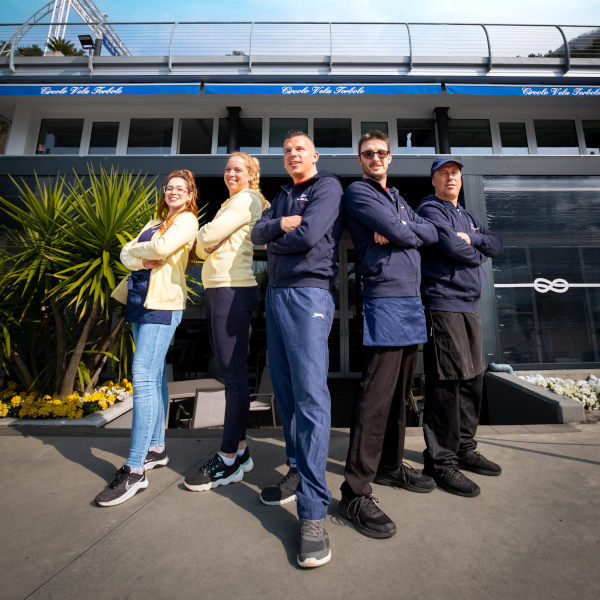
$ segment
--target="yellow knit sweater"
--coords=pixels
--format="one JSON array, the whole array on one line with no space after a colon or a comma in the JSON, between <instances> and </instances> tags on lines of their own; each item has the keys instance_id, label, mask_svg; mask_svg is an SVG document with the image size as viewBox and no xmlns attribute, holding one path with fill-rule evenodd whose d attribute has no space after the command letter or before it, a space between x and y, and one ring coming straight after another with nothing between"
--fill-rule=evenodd
<instances>
[{"instance_id":1,"label":"yellow knit sweater","mask_svg":"<svg viewBox=\"0 0 600 600\"><path fill-rule=\"evenodd\" d=\"M248 287L257 285L252 269L253 247L250 236L252 230L262 213L262 203L260 193L251 189L245 189L224 202L213 220L201 228L196 237L196 252L199 258L205 260L202 270L202 282L205 288L230 287ZM204 250L217 244L226 237L229 238L220 248L209 254Z\"/></svg>"},{"instance_id":2,"label":"yellow knit sweater","mask_svg":"<svg viewBox=\"0 0 600 600\"><path fill-rule=\"evenodd\" d=\"M198 229L198 221L192 213L183 213L178 215L172 224L162 236L157 230L149 242L137 242L140 235L123 247L120 256L121 261L128 269L135 271L143 269L142 259L155 260L162 260L165 264L161 267L152 269L147 296L144 306L148 309L161 310L181 310L185 308L187 297L187 288L185 274L189 253L193 245L194 239ZM127 304L128 276L120 282L111 295L115 299L123 304ZM140 234L147 229L162 223L162 220L151 220L142 230Z\"/></svg>"}]
</instances>

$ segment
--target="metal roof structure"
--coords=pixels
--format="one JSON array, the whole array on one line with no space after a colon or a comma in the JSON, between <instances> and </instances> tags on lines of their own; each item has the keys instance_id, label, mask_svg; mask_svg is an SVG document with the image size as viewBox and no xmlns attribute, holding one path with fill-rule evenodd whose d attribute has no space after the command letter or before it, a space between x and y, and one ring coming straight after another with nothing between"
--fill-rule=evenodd
<instances>
[{"instance_id":1,"label":"metal roof structure","mask_svg":"<svg viewBox=\"0 0 600 600\"><path fill-rule=\"evenodd\" d=\"M320 82L337 82L350 80L400 82L423 81L463 83L516 83L527 82L573 84L596 82L600 76L600 26L388 23L307 23L184 22L178 23L106 23L126 47L131 56L61 57L18 57L18 45L13 44L0 59L0 80L5 82L78 81L87 78L96 81L208 81L223 82L252 81L259 82L300 80ZM18 42L24 45L44 44L47 34L48 24L33 24ZM64 29L66 39L76 40L78 33L89 30L87 24L56 23ZM9 39L17 25L0 24L0 39Z\"/></svg>"}]
</instances>

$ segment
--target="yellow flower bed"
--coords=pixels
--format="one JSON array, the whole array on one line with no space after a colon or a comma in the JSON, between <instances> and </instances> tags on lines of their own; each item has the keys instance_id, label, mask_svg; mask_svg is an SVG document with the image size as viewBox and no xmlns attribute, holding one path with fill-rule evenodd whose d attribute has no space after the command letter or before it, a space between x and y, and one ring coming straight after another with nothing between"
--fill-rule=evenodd
<instances>
[{"instance_id":1,"label":"yellow flower bed","mask_svg":"<svg viewBox=\"0 0 600 600\"><path fill-rule=\"evenodd\" d=\"M0 393L0 417L12 416L20 418L34 419L39 418L80 418L85 415L90 414L99 410L103 410L113 405L115 401L123 401L133 394L131 383L126 378L118 383L107 381L101 386L95 388L93 392L81 396L75 393L60 400L47 395L40 397L35 393L18 392L18 385L10 380L6 389Z\"/></svg>"}]
</instances>

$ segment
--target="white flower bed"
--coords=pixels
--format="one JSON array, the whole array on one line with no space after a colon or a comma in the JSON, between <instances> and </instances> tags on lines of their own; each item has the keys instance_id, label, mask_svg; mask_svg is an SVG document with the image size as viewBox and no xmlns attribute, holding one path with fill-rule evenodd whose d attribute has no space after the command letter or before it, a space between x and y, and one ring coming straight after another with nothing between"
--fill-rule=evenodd
<instances>
[{"instance_id":1,"label":"white flower bed","mask_svg":"<svg viewBox=\"0 0 600 600\"><path fill-rule=\"evenodd\" d=\"M570 379L565 380L554 377L549 377L545 378L539 374L531 376L519 376L519 378L537 386L545 388L564 396L580 401L586 410L600 410L600 382L595 375L589 375L587 380L580 380L576 382Z\"/></svg>"}]
</instances>

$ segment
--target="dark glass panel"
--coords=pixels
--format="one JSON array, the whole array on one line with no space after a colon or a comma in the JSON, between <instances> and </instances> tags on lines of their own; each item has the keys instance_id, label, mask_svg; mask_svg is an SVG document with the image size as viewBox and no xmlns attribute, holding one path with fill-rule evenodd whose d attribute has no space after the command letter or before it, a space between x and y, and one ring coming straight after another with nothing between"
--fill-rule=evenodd
<instances>
[{"instance_id":1,"label":"dark glass panel","mask_svg":"<svg viewBox=\"0 0 600 600\"><path fill-rule=\"evenodd\" d=\"M538 150L538 154L548 155L579 154L580 152L575 124L573 120L534 120L534 125Z\"/></svg>"},{"instance_id":2,"label":"dark glass panel","mask_svg":"<svg viewBox=\"0 0 600 600\"><path fill-rule=\"evenodd\" d=\"M324 154L352 154L352 132L351 119L339 118L314 118L314 140L317 151Z\"/></svg>"},{"instance_id":3,"label":"dark glass panel","mask_svg":"<svg viewBox=\"0 0 600 600\"><path fill-rule=\"evenodd\" d=\"M270 118L269 145L269 154L283 154L283 144L286 134L290 131L300 131L308 133L308 118Z\"/></svg>"},{"instance_id":4,"label":"dark glass panel","mask_svg":"<svg viewBox=\"0 0 600 600\"><path fill-rule=\"evenodd\" d=\"M210 154L212 150L213 118L196 118L194 119L181 119L180 124L180 145L179 154Z\"/></svg>"},{"instance_id":5,"label":"dark glass panel","mask_svg":"<svg viewBox=\"0 0 600 600\"><path fill-rule=\"evenodd\" d=\"M504 154L529 154L526 127L524 123L499 123L502 152Z\"/></svg>"},{"instance_id":6,"label":"dark glass panel","mask_svg":"<svg viewBox=\"0 0 600 600\"><path fill-rule=\"evenodd\" d=\"M587 154L591 154L600 155L600 120L583 120L582 123L584 134Z\"/></svg>"},{"instance_id":7,"label":"dark glass panel","mask_svg":"<svg viewBox=\"0 0 600 600\"><path fill-rule=\"evenodd\" d=\"M436 154L436 143L434 125L433 119L397 119L398 145L398 154Z\"/></svg>"},{"instance_id":8,"label":"dark glass panel","mask_svg":"<svg viewBox=\"0 0 600 600\"><path fill-rule=\"evenodd\" d=\"M449 122L449 133L451 149L452 154L493 154L491 132L488 119L451 119Z\"/></svg>"},{"instance_id":9,"label":"dark glass panel","mask_svg":"<svg viewBox=\"0 0 600 600\"><path fill-rule=\"evenodd\" d=\"M116 150L119 130L119 122L93 122L88 154L93 154L112 155L116 154Z\"/></svg>"},{"instance_id":10,"label":"dark glass panel","mask_svg":"<svg viewBox=\"0 0 600 600\"><path fill-rule=\"evenodd\" d=\"M173 127L173 119L131 119L127 152L127 154L170 154L172 141Z\"/></svg>"},{"instance_id":11,"label":"dark glass panel","mask_svg":"<svg viewBox=\"0 0 600 600\"><path fill-rule=\"evenodd\" d=\"M84 120L82 119L42 119L36 154L58 154L62 155L75 154L79 154L81 142Z\"/></svg>"}]
</instances>

